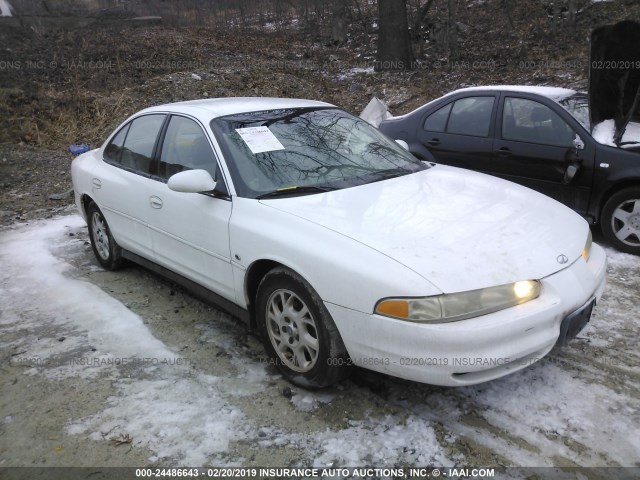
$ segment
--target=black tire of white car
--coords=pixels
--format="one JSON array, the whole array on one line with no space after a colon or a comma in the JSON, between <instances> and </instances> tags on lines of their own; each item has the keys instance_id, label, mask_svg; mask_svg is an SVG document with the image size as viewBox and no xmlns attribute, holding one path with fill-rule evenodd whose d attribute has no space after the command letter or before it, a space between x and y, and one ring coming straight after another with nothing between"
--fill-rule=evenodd
<instances>
[{"instance_id":1,"label":"black tire of white car","mask_svg":"<svg viewBox=\"0 0 640 480\"><path fill-rule=\"evenodd\" d=\"M634 212L634 207L640 206L640 187L631 187L619 191L612 195L605 204L602 211L601 226L604 235L611 245L620 251L632 254L640 255L640 212ZM621 234L624 228L628 228L629 235L622 239L618 236L625 236L626 232ZM620 213L628 218L622 220Z\"/></svg>"},{"instance_id":2,"label":"black tire of white car","mask_svg":"<svg viewBox=\"0 0 640 480\"><path fill-rule=\"evenodd\" d=\"M91 202L87 209L87 220L91 245L96 258L103 268L107 270L116 270L122 267L124 262L121 249L114 240L107 222L102 213L95 203Z\"/></svg>"},{"instance_id":3,"label":"black tire of white car","mask_svg":"<svg viewBox=\"0 0 640 480\"><path fill-rule=\"evenodd\" d=\"M348 355L337 328L320 297L311 286L300 276L291 270L283 267L276 267L264 276L258 288L256 303L256 316L260 332L269 357L287 380L294 384L307 389L319 389L333 384L346 377L350 371Z\"/></svg>"}]
</instances>

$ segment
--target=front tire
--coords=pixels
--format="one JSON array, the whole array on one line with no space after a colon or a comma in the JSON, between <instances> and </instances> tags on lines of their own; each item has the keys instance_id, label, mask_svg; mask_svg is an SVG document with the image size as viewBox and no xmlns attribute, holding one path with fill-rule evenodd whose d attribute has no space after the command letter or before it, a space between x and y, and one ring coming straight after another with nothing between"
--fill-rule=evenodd
<instances>
[{"instance_id":1,"label":"front tire","mask_svg":"<svg viewBox=\"0 0 640 480\"><path fill-rule=\"evenodd\" d=\"M621 251L632 254L640 255L640 187L632 187L620 191L611 196L603 208L601 223L603 233L612 246Z\"/></svg>"},{"instance_id":2,"label":"front tire","mask_svg":"<svg viewBox=\"0 0 640 480\"><path fill-rule=\"evenodd\" d=\"M312 389L322 388L338 382L348 374L349 358L336 326L324 304L313 288L299 275L289 269L280 267L272 270L263 278L258 288L256 303L256 317L266 350L272 360L286 379L299 386Z\"/></svg>"},{"instance_id":3,"label":"front tire","mask_svg":"<svg viewBox=\"0 0 640 480\"><path fill-rule=\"evenodd\" d=\"M99 263L107 270L116 270L122 267L124 260L122 257L122 250L114 240L107 222L102 213L95 203L91 202L87 210L88 226L91 245L95 256Z\"/></svg>"}]
</instances>

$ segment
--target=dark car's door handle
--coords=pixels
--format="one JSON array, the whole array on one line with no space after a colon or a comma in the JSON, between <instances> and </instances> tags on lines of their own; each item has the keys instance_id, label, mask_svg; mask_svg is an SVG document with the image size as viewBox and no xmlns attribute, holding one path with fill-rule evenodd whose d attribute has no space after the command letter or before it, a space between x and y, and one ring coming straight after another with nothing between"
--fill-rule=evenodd
<instances>
[{"instance_id":1,"label":"dark car's door handle","mask_svg":"<svg viewBox=\"0 0 640 480\"><path fill-rule=\"evenodd\" d=\"M512 154L511 150L507 147L503 147L497 150L496 151L497 155L502 157L506 157L512 155Z\"/></svg>"},{"instance_id":2,"label":"dark car's door handle","mask_svg":"<svg viewBox=\"0 0 640 480\"><path fill-rule=\"evenodd\" d=\"M436 146L440 144L440 140L438 138L434 138L426 142L427 144L432 146Z\"/></svg>"}]
</instances>

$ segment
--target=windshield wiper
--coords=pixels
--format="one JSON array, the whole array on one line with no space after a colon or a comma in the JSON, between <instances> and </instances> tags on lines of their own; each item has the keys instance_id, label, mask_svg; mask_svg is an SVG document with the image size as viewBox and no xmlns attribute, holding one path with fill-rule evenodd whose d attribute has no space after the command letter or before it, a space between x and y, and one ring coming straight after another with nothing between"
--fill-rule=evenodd
<instances>
[{"instance_id":1,"label":"windshield wiper","mask_svg":"<svg viewBox=\"0 0 640 480\"><path fill-rule=\"evenodd\" d=\"M371 183L385 180L405 175L412 173L416 173L414 171L408 170L404 168L396 168L394 169L386 170L375 173L375 179Z\"/></svg>"},{"instance_id":2,"label":"windshield wiper","mask_svg":"<svg viewBox=\"0 0 640 480\"><path fill-rule=\"evenodd\" d=\"M292 187L288 187L282 188L269 192L260 195L255 198L257 199L261 199L282 197L287 196L294 196L308 194L328 192L330 191L337 190L337 187L323 186L294 186Z\"/></svg>"}]
</instances>

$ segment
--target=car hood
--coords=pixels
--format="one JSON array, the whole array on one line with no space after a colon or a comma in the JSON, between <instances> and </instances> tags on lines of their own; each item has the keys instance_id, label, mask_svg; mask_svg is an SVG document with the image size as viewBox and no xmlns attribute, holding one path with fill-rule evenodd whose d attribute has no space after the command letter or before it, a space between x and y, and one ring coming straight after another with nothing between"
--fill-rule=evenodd
<instances>
[{"instance_id":1,"label":"car hood","mask_svg":"<svg viewBox=\"0 0 640 480\"><path fill-rule=\"evenodd\" d=\"M456 168L438 165L425 171L375 183L314 195L262 200L263 204L324 227L370 247L415 271L445 293L470 290L528 279L540 279L567 267L581 255L588 235L588 223L577 214L555 201L524 187L490 176Z\"/></svg>"}]
</instances>

